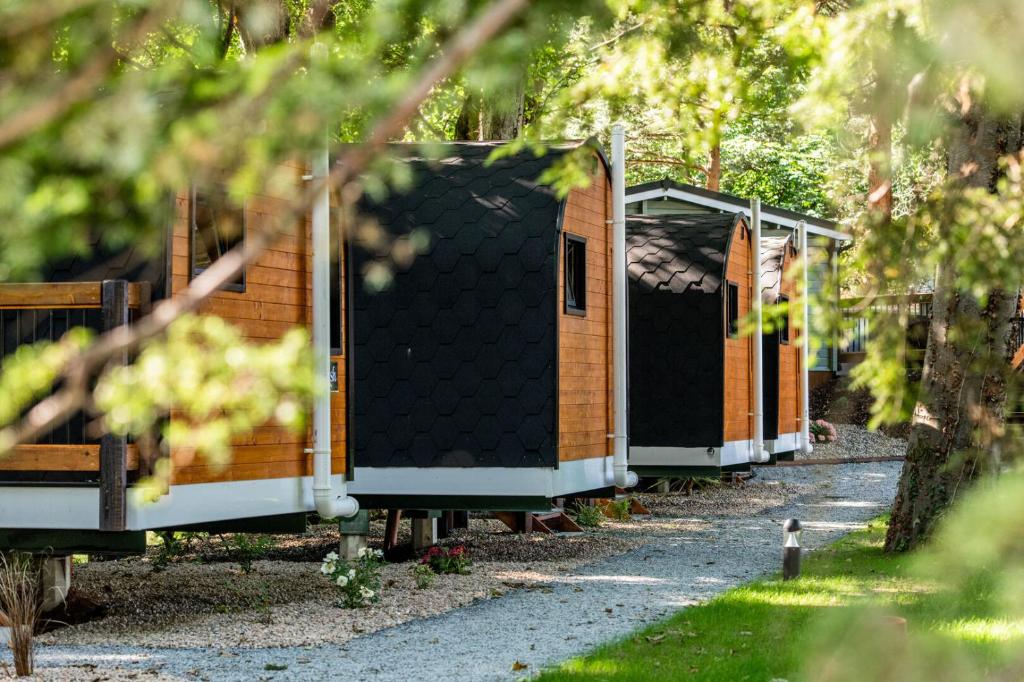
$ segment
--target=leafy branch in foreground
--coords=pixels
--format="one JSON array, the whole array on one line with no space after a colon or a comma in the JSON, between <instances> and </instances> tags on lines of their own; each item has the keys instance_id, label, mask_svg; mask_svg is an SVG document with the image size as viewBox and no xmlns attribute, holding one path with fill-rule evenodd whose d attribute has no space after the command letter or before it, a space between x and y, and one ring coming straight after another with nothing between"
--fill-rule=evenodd
<instances>
[{"instance_id":1,"label":"leafy branch in foreground","mask_svg":"<svg viewBox=\"0 0 1024 682\"><path fill-rule=\"evenodd\" d=\"M22 419L0 430L0 454L19 443L31 441L87 405L89 395L88 378L100 373L112 357L139 349L144 343L165 333L176 320L197 309L201 303L235 277L278 237L296 225L307 211L313 197L326 185L340 192L345 202L352 203L361 190L358 178L382 152L388 142L401 134L437 82L449 77L502 30L526 5L526 0L497 0L456 33L436 58L428 60L424 66L393 78L394 84L403 88L387 92L394 97L386 106L370 107L383 110L370 126L364 142L354 145L345 152L326 178L309 184L305 191L287 202L272 224L227 253L192 281L188 287L173 298L159 303L152 312L132 325L118 328L101 336L90 346L67 356L57 376L66 380L50 397L32 407ZM275 87L285 91L296 87L290 69L275 69L283 55L270 55L261 75L271 82L262 84L265 92ZM309 113L318 109L310 108L299 120L299 139L310 143L321 137L329 122ZM122 421L118 427L148 431L157 415L152 405L143 407L133 418ZM331 69L348 68L336 56L308 66L312 70L320 68L330 74ZM299 104L310 106L306 98L296 97L285 110L292 115ZM300 87L308 89L319 84L300 79ZM301 45L290 50L292 55L309 48ZM259 169L245 168L243 175ZM222 443L226 433L213 443Z\"/></svg>"}]
</instances>

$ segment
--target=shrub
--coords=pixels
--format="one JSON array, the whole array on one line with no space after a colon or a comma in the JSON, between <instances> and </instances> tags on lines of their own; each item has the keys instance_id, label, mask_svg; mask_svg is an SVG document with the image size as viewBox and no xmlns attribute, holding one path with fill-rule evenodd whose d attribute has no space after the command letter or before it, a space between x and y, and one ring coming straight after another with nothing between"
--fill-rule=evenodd
<instances>
[{"instance_id":1,"label":"shrub","mask_svg":"<svg viewBox=\"0 0 1024 682\"><path fill-rule=\"evenodd\" d=\"M829 443L836 442L838 438L837 430L834 425L822 419L819 419L812 422L809 426L809 430L813 437L815 442L820 443Z\"/></svg>"},{"instance_id":2,"label":"shrub","mask_svg":"<svg viewBox=\"0 0 1024 682\"><path fill-rule=\"evenodd\" d=\"M263 557L273 546L273 539L264 535L253 536L243 533L239 533L232 536L230 553L242 572L246 574L251 573L253 569L253 562Z\"/></svg>"},{"instance_id":3,"label":"shrub","mask_svg":"<svg viewBox=\"0 0 1024 682\"><path fill-rule=\"evenodd\" d=\"M458 545L446 550L436 545L429 548L422 557L420 563L427 566L436 574L469 574L468 568L472 563L464 545Z\"/></svg>"},{"instance_id":4,"label":"shrub","mask_svg":"<svg viewBox=\"0 0 1024 682\"><path fill-rule=\"evenodd\" d=\"M322 562L321 571L335 586L341 597L339 605L348 608L364 607L379 600L381 585L380 571L383 565L383 552L363 547L359 550L358 557L351 561L341 560L335 551L326 555Z\"/></svg>"},{"instance_id":5,"label":"shrub","mask_svg":"<svg viewBox=\"0 0 1024 682\"><path fill-rule=\"evenodd\" d=\"M617 521L632 521L632 497L624 497L621 499L611 500L606 503L604 510L605 515Z\"/></svg>"},{"instance_id":6,"label":"shrub","mask_svg":"<svg viewBox=\"0 0 1024 682\"><path fill-rule=\"evenodd\" d=\"M181 558L192 550L193 541L206 534L190 532L156 531L153 533L159 538L160 542L155 555L151 560L151 565L155 571L163 570L169 564Z\"/></svg>"},{"instance_id":7,"label":"shrub","mask_svg":"<svg viewBox=\"0 0 1024 682\"><path fill-rule=\"evenodd\" d=\"M28 676L32 674L34 665L33 648L33 636L36 625L42 613L42 596L39 589L40 579L38 571L30 557L21 555L6 556L0 552L0 625L3 621L10 629L10 647L13 653L16 676Z\"/></svg>"},{"instance_id":8,"label":"shrub","mask_svg":"<svg viewBox=\"0 0 1024 682\"><path fill-rule=\"evenodd\" d=\"M600 509L595 506L582 503L577 503L574 513L574 520L579 526L587 528L592 528L600 526L603 522L604 516Z\"/></svg>"},{"instance_id":9,"label":"shrub","mask_svg":"<svg viewBox=\"0 0 1024 682\"><path fill-rule=\"evenodd\" d=\"M436 575L433 570L429 565L421 563L415 566L412 571L418 589L427 589L433 585Z\"/></svg>"}]
</instances>

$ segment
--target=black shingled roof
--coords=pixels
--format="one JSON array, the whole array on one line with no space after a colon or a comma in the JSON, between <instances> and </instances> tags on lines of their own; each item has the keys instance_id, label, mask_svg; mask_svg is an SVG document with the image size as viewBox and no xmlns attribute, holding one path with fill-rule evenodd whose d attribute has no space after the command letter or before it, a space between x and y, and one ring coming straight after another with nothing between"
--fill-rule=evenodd
<instances>
[{"instance_id":1,"label":"black shingled roof","mask_svg":"<svg viewBox=\"0 0 1024 682\"><path fill-rule=\"evenodd\" d=\"M454 143L433 146L434 159L410 145L393 146L391 150L409 164L412 183L382 200L364 199L360 211L376 219L389 240L420 230L430 237L429 251L416 257L408 268L395 271L389 288L375 294L359 275L378 256L371 250L352 245L350 335L352 371L350 445L356 467L534 467L557 465L557 243L563 203L551 188L537 182L538 177L576 144L551 148L538 158L531 151L485 163L498 143Z\"/></svg>"},{"instance_id":2,"label":"black shingled roof","mask_svg":"<svg viewBox=\"0 0 1024 682\"><path fill-rule=\"evenodd\" d=\"M628 217L626 223L629 323L629 410L631 444L640 447L711 447L723 444L724 300L722 289L730 244L738 221L745 220L741 214L710 213L679 216Z\"/></svg>"},{"instance_id":3,"label":"black shingled roof","mask_svg":"<svg viewBox=\"0 0 1024 682\"><path fill-rule=\"evenodd\" d=\"M640 290L663 290L679 294L695 288L709 294L718 291L724 278L729 244L736 222L743 219L741 214L716 213L679 216L632 216L627 218L626 231L627 272L629 277L637 282Z\"/></svg>"}]
</instances>

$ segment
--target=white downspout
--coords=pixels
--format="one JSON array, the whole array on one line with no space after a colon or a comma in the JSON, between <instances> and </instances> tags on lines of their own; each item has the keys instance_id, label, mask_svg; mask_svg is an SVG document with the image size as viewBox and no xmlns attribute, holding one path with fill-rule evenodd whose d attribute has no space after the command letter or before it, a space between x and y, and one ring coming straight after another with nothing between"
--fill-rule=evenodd
<instances>
[{"instance_id":1,"label":"white downspout","mask_svg":"<svg viewBox=\"0 0 1024 682\"><path fill-rule=\"evenodd\" d=\"M810 338L809 277L809 260L807 229L805 221L800 221L797 227L802 270L802 285L801 290L803 322L802 326L801 353L801 427L800 446L804 455L809 455L814 451L810 436L809 401L809 352Z\"/></svg>"},{"instance_id":2,"label":"white downspout","mask_svg":"<svg viewBox=\"0 0 1024 682\"><path fill-rule=\"evenodd\" d=\"M614 403L613 469L615 487L628 488L638 485L638 476L633 472L628 471L627 364L627 322L626 295L627 291L625 241L625 134L623 124L617 123L612 126L612 186L613 250L613 361Z\"/></svg>"},{"instance_id":3,"label":"white downspout","mask_svg":"<svg viewBox=\"0 0 1024 682\"><path fill-rule=\"evenodd\" d=\"M753 376L754 428L752 462L768 462L770 457L764 446L764 402L763 379L763 348L762 344L763 326L763 311L761 287L762 272L761 255L761 229L760 200L754 197L751 201L753 277L752 305L755 324L755 330L751 338L753 349L753 363L752 372Z\"/></svg>"},{"instance_id":4,"label":"white downspout","mask_svg":"<svg viewBox=\"0 0 1024 682\"><path fill-rule=\"evenodd\" d=\"M329 170L329 151L325 140L324 148L314 153L312 160L312 182L321 184L312 205L312 294L313 298L312 325L314 360L317 373L320 377L327 378L330 370L330 262L331 258L330 239L330 206L329 191L326 180ZM315 398L313 413L313 492L316 512L323 518L345 518L354 516L359 510L358 502L348 495L344 476L337 488L332 486L332 461L330 392L325 392Z\"/></svg>"}]
</instances>

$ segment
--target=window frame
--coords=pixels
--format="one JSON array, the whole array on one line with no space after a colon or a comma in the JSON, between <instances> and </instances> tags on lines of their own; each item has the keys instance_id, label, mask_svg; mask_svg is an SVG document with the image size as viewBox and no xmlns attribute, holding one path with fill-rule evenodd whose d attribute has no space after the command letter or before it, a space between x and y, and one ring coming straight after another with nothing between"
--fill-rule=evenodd
<instances>
[{"instance_id":1,"label":"window frame","mask_svg":"<svg viewBox=\"0 0 1024 682\"><path fill-rule=\"evenodd\" d=\"M730 280L726 280L725 297L725 330L727 339L735 339L739 338L739 324L740 314L739 283ZM735 298L735 304L732 303Z\"/></svg>"},{"instance_id":2,"label":"window frame","mask_svg":"<svg viewBox=\"0 0 1024 682\"><path fill-rule=\"evenodd\" d=\"M587 238L565 231L563 245L563 268L564 272L562 280L564 307L564 313L579 316L586 316L587 297L586 274L586 250ZM578 294L570 304L569 289L570 270L569 264L570 254L570 244L572 244L572 250L575 255L578 248L583 257L579 259L580 268L574 268L573 273L578 275L580 287L574 287Z\"/></svg>"},{"instance_id":3,"label":"window frame","mask_svg":"<svg viewBox=\"0 0 1024 682\"><path fill-rule=\"evenodd\" d=\"M197 266L196 260L197 236L198 228L196 222L196 213L197 195L204 194L208 195L220 193L226 195L227 193L223 186L215 185L211 188L201 188L196 185L191 185L189 193L189 214L188 218L189 238L189 281L206 271L207 268ZM220 290L238 293L244 293L246 289L246 267L243 267L236 280L223 285ZM241 228L240 243L244 244L247 237L248 222L247 211L247 200L240 206L241 218Z\"/></svg>"},{"instance_id":4,"label":"window frame","mask_svg":"<svg viewBox=\"0 0 1024 682\"><path fill-rule=\"evenodd\" d=\"M789 345L790 341L790 306L789 308L790 299L788 295L784 294L780 294L777 298L777 305L786 304L785 314L781 316L782 323L778 330L779 343L782 345Z\"/></svg>"}]
</instances>

